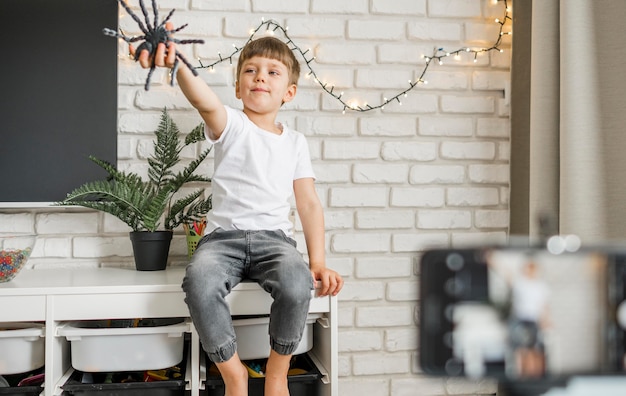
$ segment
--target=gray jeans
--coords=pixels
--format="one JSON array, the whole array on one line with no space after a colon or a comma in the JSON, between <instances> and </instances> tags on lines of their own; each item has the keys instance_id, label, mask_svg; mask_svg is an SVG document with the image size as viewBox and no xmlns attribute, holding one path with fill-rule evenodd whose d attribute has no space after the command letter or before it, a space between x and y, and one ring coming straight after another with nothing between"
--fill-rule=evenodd
<instances>
[{"instance_id":1,"label":"gray jeans","mask_svg":"<svg viewBox=\"0 0 626 396\"><path fill-rule=\"evenodd\" d=\"M269 331L271 348L278 353L284 355L292 354L300 343L306 321L313 284L313 280L308 266L296 248L296 242L281 231L246 231L242 230L226 231L219 228L201 239L187 269L181 286L186 294L185 300L204 349L210 359L215 362L223 362L229 360L237 349L236 338L230 312L225 298L236 285L244 279L255 281L272 296L273 302L271 306Z\"/></svg>"}]
</instances>

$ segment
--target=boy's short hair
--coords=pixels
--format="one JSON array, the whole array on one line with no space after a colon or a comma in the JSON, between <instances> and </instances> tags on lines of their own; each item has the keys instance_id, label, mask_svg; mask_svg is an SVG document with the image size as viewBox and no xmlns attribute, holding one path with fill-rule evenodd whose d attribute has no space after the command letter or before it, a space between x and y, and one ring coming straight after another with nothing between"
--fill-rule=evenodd
<instances>
[{"instance_id":1,"label":"boy's short hair","mask_svg":"<svg viewBox=\"0 0 626 396\"><path fill-rule=\"evenodd\" d=\"M239 78L241 70L242 64L249 59L259 56L280 61L286 66L289 72L289 83L297 85L300 73L300 66L293 52L286 43L275 37L263 37L258 39L251 41L244 46L239 57L237 67L237 78Z\"/></svg>"}]
</instances>

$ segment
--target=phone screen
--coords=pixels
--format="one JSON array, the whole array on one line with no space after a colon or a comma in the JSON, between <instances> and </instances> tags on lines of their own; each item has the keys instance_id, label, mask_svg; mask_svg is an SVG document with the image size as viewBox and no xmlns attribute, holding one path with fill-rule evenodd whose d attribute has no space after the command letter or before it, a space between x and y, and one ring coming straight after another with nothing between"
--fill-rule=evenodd
<instances>
[{"instance_id":1,"label":"phone screen","mask_svg":"<svg viewBox=\"0 0 626 396\"><path fill-rule=\"evenodd\" d=\"M553 254L541 249L488 248L460 250L438 250L425 252L421 261L421 308L420 359L424 370L432 374L523 379L623 371L623 332L615 318L618 304L623 300L623 265L612 255L593 250L574 253Z\"/></svg>"}]
</instances>

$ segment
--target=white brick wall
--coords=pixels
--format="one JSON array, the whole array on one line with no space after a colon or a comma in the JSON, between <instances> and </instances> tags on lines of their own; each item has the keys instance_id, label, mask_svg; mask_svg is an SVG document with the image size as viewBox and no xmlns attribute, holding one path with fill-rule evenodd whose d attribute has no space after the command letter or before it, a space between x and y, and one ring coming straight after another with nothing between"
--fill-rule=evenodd
<instances>
[{"instance_id":1,"label":"white brick wall","mask_svg":"<svg viewBox=\"0 0 626 396\"><path fill-rule=\"evenodd\" d=\"M380 110L363 113L347 111L333 98L323 92L304 69L296 100L285 107L279 118L307 135L317 177L317 189L326 211L328 265L343 274L347 282L339 302L340 395L473 395L494 393L494 383L425 377L417 364L418 251L431 246L450 246L504 239L508 229L509 137L509 112L503 93L510 76L510 39L505 38L504 51L480 54L474 63L472 54L461 54L461 60L445 59L443 66L433 63L424 77L428 82ZM424 66L421 54L431 55L434 47L455 50L467 46L487 46L496 39L497 27L492 20L502 12L491 0L305 0L297 1L275 0L160 0L163 10L176 9L174 24L190 23L183 36L206 39L206 45L181 46L190 59L201 57L206 64L218 59L217 53L230 54L233 44L241 46L263 17L287 25L293 41L317 58L312 64L321 80L344 92L343 99L375 105L401 91L420 76ZM127 227L114 217L81 209L47 209L8 209L0 211L0 232L37 232L40 240L30 264L35 267L133 266ZM145 172L145 161L162 107L167 106L181 130L188 131L200 121L177 87L169 87L166 72L156 72L150 92L142 90L147 72L124 56L127 47L120 43L119 76L119 167ZM200 70L200 77L211 84L228 105L236 106L233 66L219 64L214 71ZM179 229L172 244L171 265L186 265L185 239ZM133 21L122 12L121 26L131 33L137 31ZM304 251L300 225L296 237ZM210 161L204 168L210 173Z\"/></svg>"}]
</instances>

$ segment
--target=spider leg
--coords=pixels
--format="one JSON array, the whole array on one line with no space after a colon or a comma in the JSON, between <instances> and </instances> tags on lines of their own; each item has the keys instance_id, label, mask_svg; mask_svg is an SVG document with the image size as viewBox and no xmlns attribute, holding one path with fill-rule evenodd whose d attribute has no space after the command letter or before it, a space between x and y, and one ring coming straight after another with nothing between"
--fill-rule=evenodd
<instances>
[{"instance_id":1,"label":"spider leg","mask_svg":"<svg viewBox=\"0 0 626 396\"><path fill-rule=\"evenodd\" d=\"M145 84L145 91L148 91L152 75L154 71L156 66L153 64L148 73Z\"/></svg>"},{"instance_id":2,"label":"spider leg","mask_svg":"<svg viewBox=\"0 0 626 396\"><path fill-rule=\"evenodd\" d=\"M161 22L161 25L165 25L165 23L169 21L169 20L172 16L175 11L175 9L172 9L168 14L165 19Z\"/></svg>"},{"instance_id":3,"label":"spider leg","mask_svg":"<svg viewBox=\"0 0 626 396\"><path fill-rule=\"evenodd\" d=\"M183 40L171 38L168 40L179 44L193 44L195 43L200 44L204 44L205 42L204 40L200 39L187 39Z\"/></svg>"},{"instance_id":4,"label":"spider leg","mask_svg":"<svg viewBox=\"0 0 626 396\"><path fill-rule=\"evenodd\" d=\"M152 0L152 5L154 16L154 22L155 30L158 22L158 7L156 3L156 0Z\"/></svg>"},{"instance_id":5,"label":"spider leg","mask_svg":"<svg viewBox=\"0 0 626 396\"><path fill-rule=\"evenodd\" d=\"M192 72L194 76L198 76L198 73L194 66L190 64L186 58L178 51L176 51L176 57L182 61Z\"/></svg>"},{"instance_id":6,"label":"spider leg","mask_svg":"<svg viewBox=\"0 0 626 396\"><path fill-rule=\"evenodd\" d=\"M170 30L170 34L172 34L180 31L186 27L187 27L188 24L185 24L181 26L171 31Z\"/></svg>"},{"instance_id":7,"label":"spider leg","mask_svg":"<svg viewBox=\"0 0 626 396\"><path fill-rule=\"evenodd\" d=\"M139 27L142 31L144 34L148 34L149 32L146 28L143 23L139 18L127 5L125 0L118 0L118 1L126 11L137 23Z\"/></svg>"},{"instance_id":8,"label":"spider leg","mask_svg":"<svg viewBox=\"0 0 626 396\"><path fill-rule=\"evenodd\" d=\"M149 30L153 30L154 28L150 22L148 12L146 8L143 0L141 0L139 1L140 7L144 16L145 21L147 29ZM156 25L156 20L155 23Z\"/></svg>"},{"instance_id":9,"label":"spider leg","mask_svg":"<svg viewBox=\"0 0 626 396\"><path fill-rule=\"evenodd\" d=\"M174 86L174 82L177 71L179 67L179 62L177 58L171 71L171 76L170 85L173 86Z\"/></svg>"}]
</instances>

